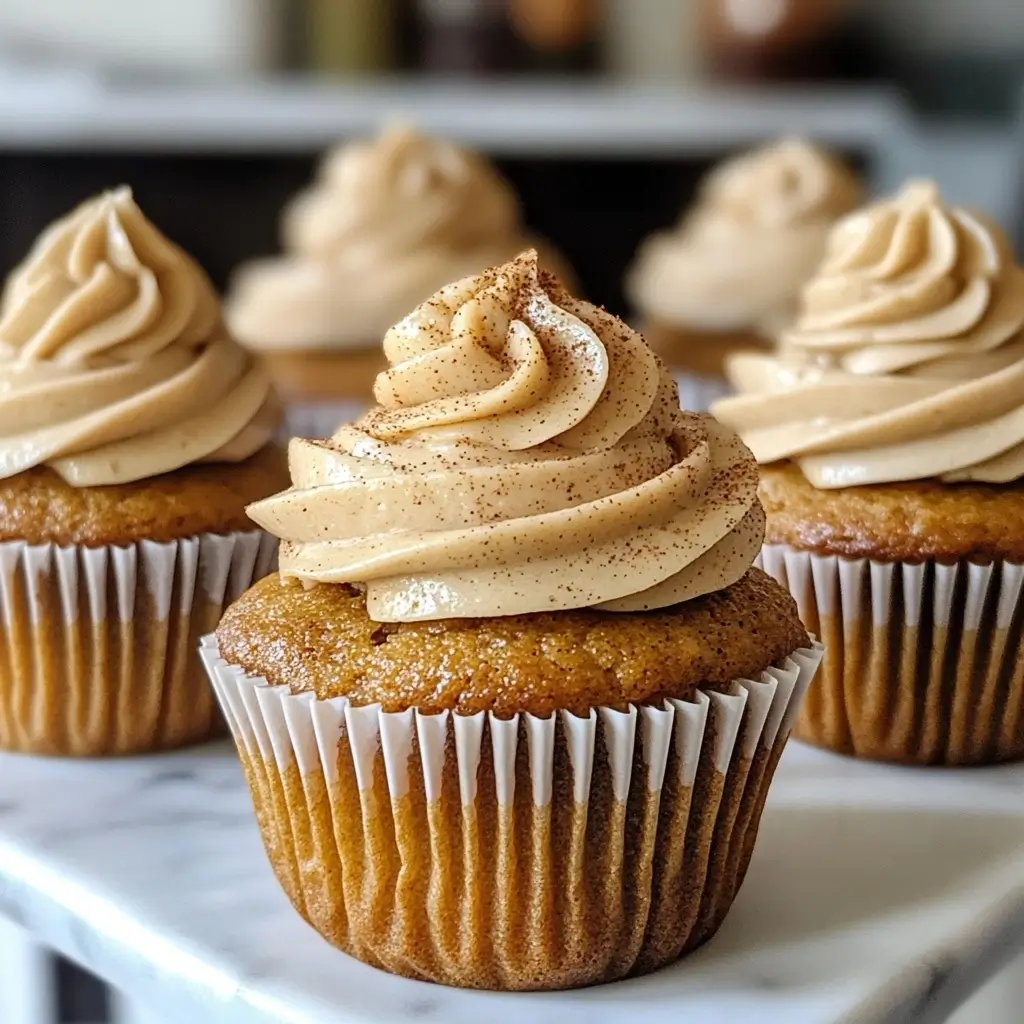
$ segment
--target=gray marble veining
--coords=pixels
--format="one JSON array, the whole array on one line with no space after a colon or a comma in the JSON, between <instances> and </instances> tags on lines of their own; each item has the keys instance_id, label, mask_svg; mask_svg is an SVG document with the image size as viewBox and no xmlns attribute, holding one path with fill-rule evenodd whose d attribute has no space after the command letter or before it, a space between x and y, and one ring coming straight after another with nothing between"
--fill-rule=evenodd
<instances>
[{"instance_id":1,"label":"gray marble veining","mask_svg":"<svg viewBox=\"0 0 1024 1024\"><path fill-rule=\"evenodd\" d=\"M510 995L464 992L392 978L334 951L295 914L277 885L263 854L242 775L231 748L224 743L176 755L109 762L71 762L0 756L0 911L152 1008L160 1020L217 1024L410 1022L612 1024L643 1018L652 1024L677 1020L684 1005L688 1024L826 1024L941 1020L942 1003L960 994L969 970L975 986L999 966L998 949L1024 937L1024 766L955 773L864 765L791 744L773 789L753 865L733 912L716 940L681 964L649 977L574 993Z\"/></svg>"}]
</instances>

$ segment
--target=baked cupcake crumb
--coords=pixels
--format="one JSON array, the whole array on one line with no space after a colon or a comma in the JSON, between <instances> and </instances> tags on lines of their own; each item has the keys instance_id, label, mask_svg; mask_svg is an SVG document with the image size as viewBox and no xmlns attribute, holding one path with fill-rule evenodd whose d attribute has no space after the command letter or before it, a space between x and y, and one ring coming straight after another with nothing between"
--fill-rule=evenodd
<instances>
[{"instance_id":1,"label":"baked cupcake crumb","mask_svg":"<svg viewBox=\"0 0 1024 1024\"><path fill-rule=\"evenodd\" d=\"M272 576L259 582L228 609L216 632L222 656L248 673L297 692L313 691L320 700L347 695L356 706L380 702L388 712L414 707L428 713L451 710L466 714L488 710L504 717L523 711L543 716L561 708L584 714L591 707L656 702L665 697L691 699L698 688L721 689L740 676L757 678L763 670L809 642L790 595L760 570L753 569L727 589L670 608L640 613L606 613L591 609L480 619L461 619L415 623L377 623L367 617L364 598L356 589L341 585L304 586Z\"/></svg>"},{"instance_id":2,"label":"baked cupcake crumb","mask_svg":"<svg viewBox=\"0 0 1024 1024\"><path fill-rule=\"evenodd\" d=\"M289 486L286 453L277 445L269 445L240 463L197 463L139 482L93 487L74 487L49 468L36 467L0 482L0 541L19 540L32 544L55 543L62 546L77 544L88 546L125 545L144 539L163 542L204 533L220 534L257 529L245 513L245 505Z\"/></svg>"},{"instance_id":3,"label":"baked cupcake crumb","mask_svg":"<svg viewBox=\"0 0 1024 1024\"><path fill-rule=\"evenodd\" d=\"M929 480L828 490L815 489L793 462L762 466L759 494L767 516L766 543L786 545L816 554L890 561L921 562L926 560L987 562L1002 560L1024 563L1024 481L995 485L976 483L953 484Z\"/></svg>"}]
</instances>

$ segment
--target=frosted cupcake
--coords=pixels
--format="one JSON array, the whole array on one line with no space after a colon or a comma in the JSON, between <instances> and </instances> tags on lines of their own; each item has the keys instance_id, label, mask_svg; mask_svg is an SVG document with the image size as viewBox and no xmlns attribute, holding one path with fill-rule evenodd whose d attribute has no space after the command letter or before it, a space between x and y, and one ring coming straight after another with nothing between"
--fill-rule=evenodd
<instances>
[{"instance_id":1,"label":"frosted cupcake","mask_svg":"<svg viewBox=\"0 0 1024 1024\"><path fill-rule=\"evenodd\" d=\"M328 440L291 442L292 488L251 508L253 518L282 539L282 583L269 577L234 604L202 652L236 738L269 857L293 904L330 942L366 962L411 977L487 989L563 989L650 971L697 947L717 930L744 878L766 793L800 700L819 658L786 591L751 565L763 538L755 461L735 436L708 417L681 412L670 375L638 335L606 312L570 296L528 256L444 288L388 332L375 409Z\"/></svg>"},{"instance_id":2,"label":"frosted cupcake","mask_svg":"<svg viewBox=\"0 0 1024 1024\"><path fill-rule=\"evenodd\" d=\"M687 213L677 229L654 236L643 245L626 281L627 295L642 319L645 338L674 370L684 407L700 410L729 391L724 372L726 358L736 351L762 347L793 317L801 288L822 258L829 230L837 218L851 210L860 201L860 189L849 171L834 158L803 142L787 141L743 155L717 168L703 183L694 209Z\"/></svg>"},{"instance_id":3,"label":"frosted cupcake","mask_svg":"<svg viewBox=\"0 0 1024 1024\"><path fill-rule=\"evenodd\" d=\"M532 244L523 230L514 193L483 158L448 142L428 138L404 128L391 128L375 139L342 146L326 158L316 183L284 209L282 227L285 255L244 265L236 275L227 304L228 322L237 337L266 360L278 390L286 401L289 429L298 435L327 436L341 422L361 413L371 402L373 380L384 365L379 343L389 327L444 284L511 258Z\"/></svg>"},{"instance_id":4,"label":"frosted cupcake","mask_svg":"<svg viewBox=\"0 0 1024 1024\"><path fill-rule=\"evenodd\" d=\"M800 714L798 736L835 750L873 758L929 764L986 763L1024 757L1024 607L1020 600L1024 553L1024 278L1001 231L979 216L943 203L934 184L914 182L895 198L867 207L836 225L823 266L804 291L801 315L776 356L739 356L730 367L741 396L715 404L715 414L739 431L763 464L761 493L768 515L764 567L792 589L805 622L828 643L822 681Z\"/></svg>"},{"instance_id":5,"label":"frosted cupcake","mask_svg":"<svg viewBox=\"0 0 1024 1024\"><path fill-rule=\"evenodd\" d=\"M247 522L245 505L278 489L287 478L282 452L268 444L280 418L266 372L226 334L216 297L200 267L145 220L126 187L89 201L46 230L6 285L0 327L0 749L63 755L125 754L174 747L208 738L221 723L194 651L199 637L217 622L225 605L271 568L277 542Z\"/></svg>"}]
</instances>

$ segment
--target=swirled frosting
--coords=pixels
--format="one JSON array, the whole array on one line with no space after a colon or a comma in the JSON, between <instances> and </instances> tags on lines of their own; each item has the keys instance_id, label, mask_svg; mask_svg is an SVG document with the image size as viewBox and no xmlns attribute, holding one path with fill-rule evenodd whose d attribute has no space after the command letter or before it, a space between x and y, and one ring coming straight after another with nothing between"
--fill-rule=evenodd
<instances>
[{"instance_id":1,"label":"swirled frosting","mask_svg":"<svg viewBox=\"0 0 1024 1024\"><path fill-rule=\"evenodd\" d=\"M7 282L0 314L0 479L39 465L49 465L72 485L87 486L126 482L164 473L198 461L242 461L269 441L276 424L276 405L265 372L225 333L215 293L198 265L147 221L125 187L90 200L48 228Z\"/></svg>"},{"instance_id":2,"label":"swirled frosting","mask_svg":"<svg viewBox=\"0 0 1024 1024\"><path fill-rule=\"evenodd\" d=\"M530 246L519 223L517 203L512 190L483 158L447 142L431 139L404 128L392 128L375 139L345 145L328 156L313 187L296 198L284 211L282 232L286 254L281 258L257 261L239 269L227 305L228 324L244 344L262 350L375 347L391 325L444 284L509 259Z\"/></svg>"},{"instance_id":3,"label":"swirled frosting","mask_svg":"<svg viewBox=\"0 0 1024 1024\"><path fill-rule=\"evenodd\" d=\"M378 622L505 615L594 606L617 612L663 607L729 586L747 571L763 538L764 516L756 497L757 464L736 436L706 416L682 412L668 371L637 334L603 310L571 296L538 268L536 253L527 253L508 264L443 288L386 333L384 347L390 366L375 382L376 408L326 441L293 440L289 453L293 488L250 507L251 518L282 539L281 573L310 582L365 584L368 612Z\"/></svg>"},{"instance_id":4,"label":"swirled frosting","mask_svg":"<svg viewBox=\"0 0 1024 1024\"><path fill-rule=\"evenodd\" d=\"M737 357L729 371L742 395L716 404L714 413L741 432L761 462L795 459L814 486L825 488L926 478L1004 482L1024 476L1024 272L1019 268L1001 231L973 213L943 204L934 183L911 181L896 198L868 206L836 225L823 266L804 291L801 315L793 328L783 334L778 356Z\"/></svg>"},{"instance_id":5,"label":"swirled frosting","mask_svg":"<svg viewBox=\"0 0 1024 1024\"><path fill-rule=\"evenodd\" d=\"M858 203L861 190L850 173L838 161L801 141L785 141L727 162L710 174L701 188L695 209L686 215L676 230L655 235L645 243L626 281L631 302L643 316L670 325L710 331L760 328L769 332L792 319L800 289L822 259L830 226Z\"/></svg>"}]
</instances>

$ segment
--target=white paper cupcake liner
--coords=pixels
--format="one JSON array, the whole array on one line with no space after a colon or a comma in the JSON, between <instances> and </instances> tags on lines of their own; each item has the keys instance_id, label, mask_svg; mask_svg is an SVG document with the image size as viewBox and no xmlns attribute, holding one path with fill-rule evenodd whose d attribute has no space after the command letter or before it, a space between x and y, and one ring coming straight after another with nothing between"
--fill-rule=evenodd
<instances>
[{"instance_id":1,"label":"white paper cupcake liner","mask_svg":"<svg viewBox=\"0 0 1024 1024\"><path fill-rule=\"evenodd\" d=\"M60 755L107 755L169 748L204 739L219 728L219 718L194 651L198 638L216 624L225 606L274 567L277 540L259 530L220 535L205 535L164 543L143 540L125 547L33 545L14 540L0 544L0 749Z\"/></svg>"},{"instance_id":2,"label":"white paper cupcake liner","mask_svg":"<svg viewBox=\"0 0 1024 1024\"><path fill-rule=\"evenodd\" d=\"M353 422L363 415L368 407L368 402L352 400L345 401L331 401L292 403L286 404L283 424L278 438L286 442L292 437L319 438L330 437L341 424Z\"/></svg>"},{"instance_id":3,"label":"white paper cupcake liner","mask_svg":"<svg viewBox=\"0 0 1024 1024\"><path fill-rule=\"evenodd\" d=\"M840 752L871 758L923 764L987 764L1024 757L1024 656L1021 651L1024 604L1021 600L1024 566L1010 563L890 563L818 555L780 545L765 545L760 565L793 594L806 627L821 637L827 649L820 677L798 720L796 736Z\"/></svg>"},{"instance_id":4,"label":"white paper cupcake liner","mask_svg":"<svg viewBox=\"0 0 1024 1024\"><path fill-rule=\"evenodd\" d=\"M372 964L408 976L464 986L506 989L567 988L652 970L704 942L719 927L746 871L770 779L822 653L821 645L798 651L756 680L737 680L724 692L698 691L692 701L667 700L656 706L598 707L583 718L565 711L551 717L399 713L272 687L224 661L213 636L204 639L201 654L239 750L269 858L296 909L331 943Z\"/></svg>"},{"instance_id":5,"label":"white paper cupcake liner","mask_svg":"<svg viewBox=\"0 0 1024 1024\"><path fill-rule=\"evenodd\" d=\"M733 393L733 389L725 378L679 371L675 371L673 375L678 388L681 408L696 412L707 412L714 402Z\"/></svg>"}]
</instances>

